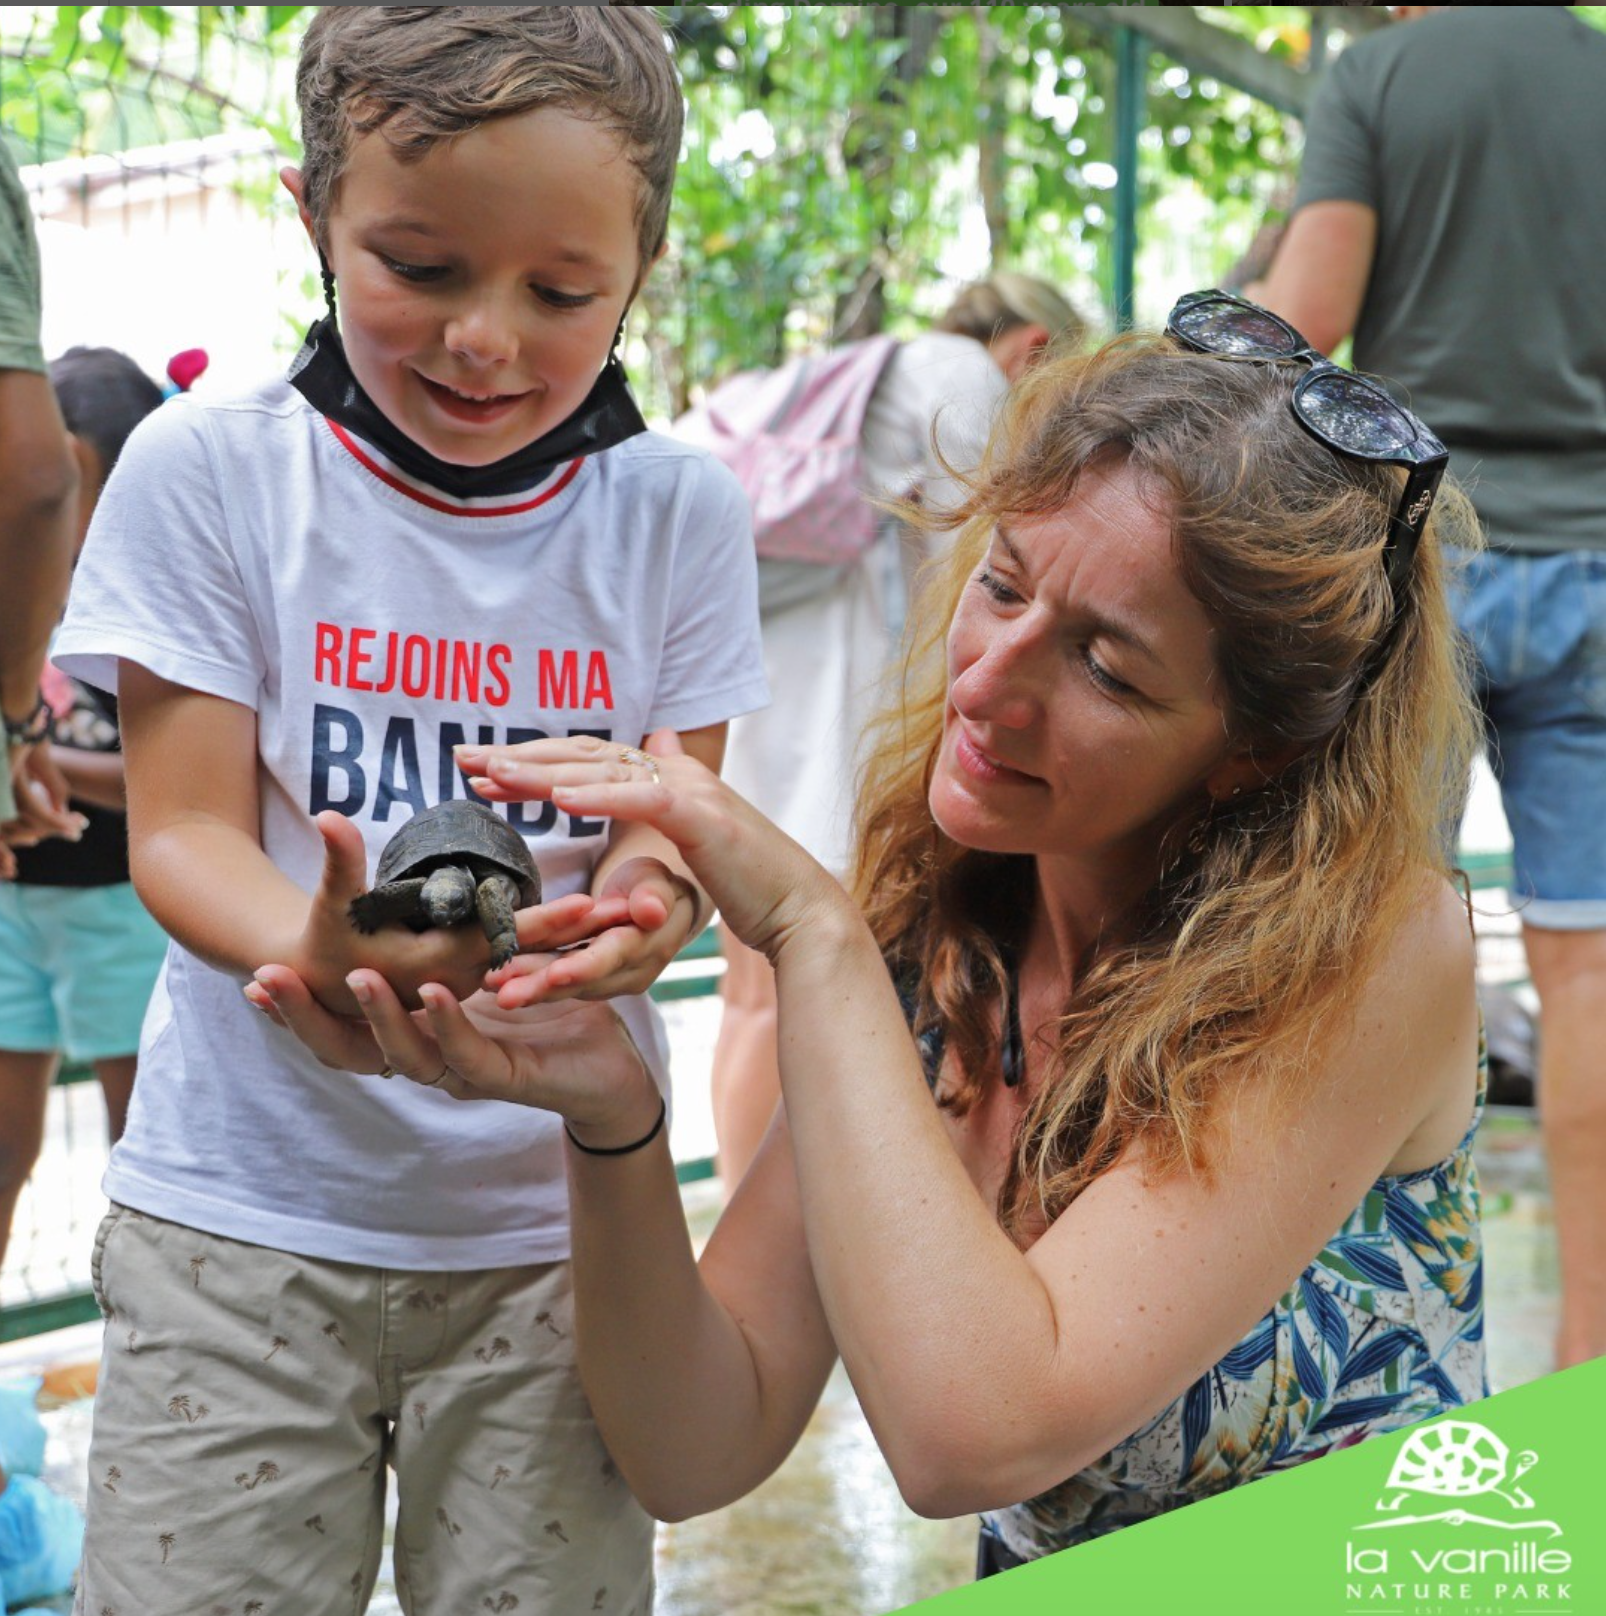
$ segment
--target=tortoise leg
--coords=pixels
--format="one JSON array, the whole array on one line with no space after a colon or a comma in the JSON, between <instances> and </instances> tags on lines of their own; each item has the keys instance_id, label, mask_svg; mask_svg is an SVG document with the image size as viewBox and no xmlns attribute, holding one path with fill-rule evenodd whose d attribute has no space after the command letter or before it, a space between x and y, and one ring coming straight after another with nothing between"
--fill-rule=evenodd
<instances>
[{"instance_id":1,"label":"tortoise leg","mask_svg":"<svg viewBox=\"0 0 1606 1616\"><path fill-rule=\"evenodd\" d=\"M425 879L419 902L423 913L432 926L449 927L468 919L475 909L475 885L471 872L462 865L447 865L435 870Z\"/></svg>"},{"instance_id":2,"label":"tortoise leg","mask_svg":"<svg viewBox=\"0 0 1606 1616\"><path fill-rule=\"evenodd\" d=\"M496 872L480 882L476 894L476 905L481 925L492 946L491 968L496 969L507 963L517 951L514 909L518 894L518 886L511 877Z\"/></svg>"},{"instance_id":3,"label":"tortoise leg","mask_svg":"<svg viewBox=\"0 0 1606 1616\"><path fill-rule=\"evenodd\" d=\"M364 934L371 934L387 924L412 923L418 916L418 900L426 883L421 877L387 883L360 895L350 902L347 913L354 927Z\"/></svg>"}]
</instances>

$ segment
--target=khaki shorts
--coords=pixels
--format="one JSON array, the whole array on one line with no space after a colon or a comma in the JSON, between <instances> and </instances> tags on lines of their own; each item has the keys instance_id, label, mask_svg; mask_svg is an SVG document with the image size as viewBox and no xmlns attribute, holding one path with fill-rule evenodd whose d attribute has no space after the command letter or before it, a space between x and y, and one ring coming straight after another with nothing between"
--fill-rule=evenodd
<instances>
[{"instance_id":1,"label":"khaki shorts","mask_svg":"<svg viewBox=\"0 0 1606 1616\"><path fill-rule=\"evenodd\" d=\"M94 1283L107 1324L90 1451L88 1531L75 1611L82 1616L357 1616L366 1609L381 1556L386 1465L395 1470L399 1509L394 1547L398 1600L408 1616L467 1616L484 1611L532 1616L644 1616L652 1609L652 1527L603 1449L575 1369L567 1263L462 1273L397 1272L311 1259L240 1243L114 1206L96 1236Z\"/></svg>"}]
</instances>

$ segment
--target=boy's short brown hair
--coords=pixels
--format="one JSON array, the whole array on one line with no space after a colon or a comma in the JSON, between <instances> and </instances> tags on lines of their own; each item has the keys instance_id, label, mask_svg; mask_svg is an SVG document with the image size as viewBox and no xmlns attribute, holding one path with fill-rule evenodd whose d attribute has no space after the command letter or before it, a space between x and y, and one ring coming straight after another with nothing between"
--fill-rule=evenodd
<instances>
[{"instance_id":1,"label":"boy's short brown hair","mask_svg":"<svg viewBox=\"0 0 1606 1616\"><path fill-rule=\"evenodd\" d=\"M651 8L556 5L516 6L402 6L323 6L308 27L297 68L297 98L302 122L304 201L319 236L323 238L353 135L381 131L401 160L417 159L439 144L492 119L550 107L601 123L615 132L643 178L636 219L642 264L649 262L663 244L683 121L683 99L661 25Z\"/></svg>"}]
</instances>

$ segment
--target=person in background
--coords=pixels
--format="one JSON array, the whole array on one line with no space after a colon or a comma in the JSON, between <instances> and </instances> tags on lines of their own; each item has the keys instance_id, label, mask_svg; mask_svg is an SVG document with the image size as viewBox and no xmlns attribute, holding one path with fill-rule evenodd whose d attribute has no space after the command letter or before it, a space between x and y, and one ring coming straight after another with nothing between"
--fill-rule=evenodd
<instances>
[{"instance_id":1,"label":"person in background","mask_svg":"<svg viewBox=\"0 0 1606 1616\"><path fill-rule=\"evenodd\" d=\"M860 736L878 699L906 601L918 587L921 563L941 552L947 537L887 517L882 542L859 562L843 568L760 560L764 657L772 705L733 722L725 773L739 792L839 875L851 862L851 810ZM955 493L945 462L973 465L1005 390L1052 347L1069 351L1085 339L1087 325L1061 293L1046 281L1012 271L964 286L932 330L897 346L869 400L860 440L867 500L939 505ZM765 961L721 926L721 944L727 962L712 1070L712 1102L721 1177L733 1189L753 1158L779 1098L774 975Z\"/></svg>"},{"instance_id":2,"label":"person in background","mask_svg":"<svg viewBox=\"0 0 1606 1616\"><path fill-rule=\"evenodd\" d=\"M49 746L85 826L79 840L48 839L17 851L15 879L0 886L0 1258L6 1249L16 1202L41 1149L49 1088L60 1056L92 1063L105 1099L109 1140L122 1136L133 1086L141 1023L166 947L166 937L138 900L129 874L124 782L114 698L66 676L46 662L40 684L50 712ZM129 357L113 349L79 347L52 361L48 374L71 438L79 475L76 545L81 547L97 498L131 430L162 403L163 392Z\"/></svg>"},{"instance_id":3,"label":"person in background","mask_svg":"<svg viewBox=\"0 0 1606 1616\"><path fill-rule=\"evenodd\" d=\"M1457 599L1458 618L1476 653L1488 744L1513 839L1514 892L1541 1019L1538 1097L1559 1246L1561 1306L1555 1361L1561 1367L1606 1354L1606 795L1606 304L1598 290L1606 251L1606 196L1598 171L1606 143L1606 36L1561 7L1395 7L1407 22L1352 44L1327 72L1311 109L1294 212L1260 296L1325 350L1351 334L1356 367L1382 375L1435 424L1457 462L1490 541L1486 552L1466 558Z\"/></svg>"},{"instance_id":4,"label":"person in background","mask_svg":"<svg viewBox=\"0 0 1606 1616\"><path fill-rule=\"evenodd\" d=\"M47 376L39 338L41 305L39 257L31 212L8 147L0 139L0 578L0 716L5 734L0 753L0 880L15 873L14 847L31 845L46 835L75 836L81 826L67 806L65 783L50 764L48 748L40 746L49 721L39 688L39 673L67 591L71 562L77 467Z\"/></svg>"},{"instance_id":5,"label":"person in background","mask_svg":"<svg viewBox=\"0 0 1606 1616\"><path fill-rule=\"evenodd\" d=\"M1443 583L1443 537L1471 519L1453 492L1434 497L1446 460L1425 426L1251 304L1209 292L1179 302L1167 331L1043 365L1018 387L957 512L961 526L939 584L922 593L904 697L879 730L860 806L852 893L663 734L644 762L580 737L494 749L473 759L476 790L656 825L680 846L732 929L776 967L784 1105L699 1259L693 1254L647 1071L622 1043L594 1063L485 1037L434 984L419 1018L367 970L369 1022L396 1069L424 1083L449 1060L458 1099L554 1107L567 1118L582 1374L613 1455L647 1507L670 1520L721 1506L760 1482L796 1442L839 1350L904 1497L925 1515L983 1512L979 1568L987 1573L1069 1547L1486 1395L1481 1234L1473 1140L1484 1092L1470 917L1441 834L1479 731ZM270 1011L330 1058L360 1034L285 981Z\"/></svg>"}]
</instances>

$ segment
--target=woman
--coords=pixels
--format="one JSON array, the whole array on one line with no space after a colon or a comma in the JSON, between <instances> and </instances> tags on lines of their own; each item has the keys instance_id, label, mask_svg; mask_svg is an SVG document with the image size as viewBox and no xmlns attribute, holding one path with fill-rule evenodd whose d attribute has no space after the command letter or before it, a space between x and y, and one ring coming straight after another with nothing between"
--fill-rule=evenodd
<instances>
[{"instance_id":1,"label":"woman","mask_svg":"<svg viewBox=\"0 0 1606 1616\"><path fill-rule=\"evenodd\" d=\"M670 1519L720 1506L758 1483L791 1448L839 1350L906 1499L924 1514L984 1513L980 1570L997 1570L1483 1395L1481 1252L1470 1142L1483 1096L1471 934L1442 853L1475 735L1443 594L1439 519L1427 518L1445 455L1426 428L1250 304L1206 293L1178 304L1167 340L1131 339L1044 366L1017 389L965 501L953 567L865 785L854 901L741 799L666 743L653 758L578 740L463 754L484 793L654 823L677 842L732 927L778 974L784 1107L697 1266L692 1262L656 1096L622 1037L606 1070L570 1057L559 1028L540 1055L481 1038L441 988L410 1018L378 977L361 974L371 1025L394 1068L466 1099L489 1096L557 1108L568 1119L581 1364L610 1448L647 1508ZM579 998L608 966L606 937L584 950L517 961L498 978L505 1003ZM370 1035L323 1019L285 972L268 970L279 1017L342 1065Z\"/></svg>"}]
</instances>

